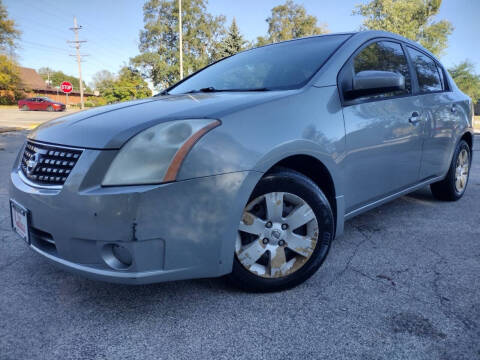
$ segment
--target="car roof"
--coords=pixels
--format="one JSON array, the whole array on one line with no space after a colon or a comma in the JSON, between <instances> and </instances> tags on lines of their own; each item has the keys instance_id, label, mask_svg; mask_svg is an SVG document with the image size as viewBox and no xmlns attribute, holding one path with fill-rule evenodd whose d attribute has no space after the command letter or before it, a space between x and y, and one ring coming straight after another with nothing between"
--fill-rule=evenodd
<instances>
[{"instance_id":1,"label":"car roof","mask_svg":"<svg viewBox=\"0 0 480 360\"><path fill-rule=\"evenodd\" d=\"M330 33L310 36L278 42L264 45L259 47L269 46L282 43L294 42L300 40L312 38L319 38L328 36L343 35L351 35L351 40L363 40L362 42L377 38L389 38L404 42L412 46L420 49L427 54L432 57L438 62L440 62L436 56L426 49L420 44L416 42L397 34L391 32L380 30L363 30L359 31L342 32L334 33Z\"/></svg>"}]
</instances>

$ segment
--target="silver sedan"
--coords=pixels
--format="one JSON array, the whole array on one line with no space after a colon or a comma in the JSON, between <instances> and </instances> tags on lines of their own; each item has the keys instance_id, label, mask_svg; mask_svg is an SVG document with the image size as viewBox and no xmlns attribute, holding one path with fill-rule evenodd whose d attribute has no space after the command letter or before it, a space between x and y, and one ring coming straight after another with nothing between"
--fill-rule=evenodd
<instances>
[{"instance_id":1,"label":"silver sedan","mask_svg":"<svg viewBox=\"0 0 480 360\"><path fill-rule=\"evenodd\" d=\"M126 283L145 283L227 275L238 286L253 291L276 291L297 285L315 273L326 259L332 240L342 234L345 220L381 204L429 184L434 196L444 200L458 200L464 194L468 181L473 146L472 103L457 87L438 60L418 44L387 32L361 32L325 35L274 44L246 51L212 64L152 98L107 106L69 115L44 124L30 134L12 169L10 187L12 227L33 250L62 267L96 279Z\"/></svg>"}]
</instances>

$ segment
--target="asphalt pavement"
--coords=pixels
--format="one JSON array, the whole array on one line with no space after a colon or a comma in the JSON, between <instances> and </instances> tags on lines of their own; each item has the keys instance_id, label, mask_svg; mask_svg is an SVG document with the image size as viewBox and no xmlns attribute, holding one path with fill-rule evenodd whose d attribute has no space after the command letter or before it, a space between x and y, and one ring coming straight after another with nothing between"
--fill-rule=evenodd
<instances>
[{"instance_id":1,"label":"asphalt pavement","mask_svg":"<svg viewBox=\"0 0 480 360\"><path fill-rule=\"evenodd\" d=\"M0 133L14 130L31 129L42 123L64 115L73 113L79 111L78 109L72 109L62 112L33 111L21 111L15 107L0 107Z\"/></svg>"},{"instance_id":2,"label":"asphalt pavement","mask_svg":"<svg viewBox=\"0 0 480 360\"><path fill-rule=\"evenodd\" d=\"M0 359L287 359L430 359L435 360L480 359L480 140L478 136L469 186L462 200L454 203L436 201L426 188L347 221L344 235L336 240L324 265L309 281L289 291L270 294L248 294L232 288L222 279L193 280L141 286L127 286L91 281L58 269L32 251L10 231L7 182L12 162L25 137L25 132L8 132L0 135Z\"/></svg>"}]
</instances>

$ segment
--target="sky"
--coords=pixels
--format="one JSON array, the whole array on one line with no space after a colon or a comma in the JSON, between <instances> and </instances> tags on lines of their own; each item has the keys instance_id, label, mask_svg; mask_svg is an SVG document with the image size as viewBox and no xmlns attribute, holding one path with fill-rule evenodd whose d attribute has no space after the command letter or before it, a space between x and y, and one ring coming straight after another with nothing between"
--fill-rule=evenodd
<instances>
[{"instance_id":1,"label":"sky","mask_svg":"<svg viewBox=\"0 0 480 360\"><path fill-rule=\"evenodd\" d=\"M70 75L78 76L78 69L75 57L68 55L76 53L66 41L74 39L74 33L68 28L73 27L73 16L77 17L78 24L82 26L79 39L88 41L82 45L81 52L87 55L82 63L83 76L87 83L91 82L93 75L98 71L106 69L115 73L134 56L138 54L139 33L143 26L142 0L39 0L35 1L19 0L3 0L10 17L14 19L22 33L19 49L17 51L19 63L23 66L36 69L47 66ZM478 18L480 11L480 0L443 0L440 12L436 20L446 19L452 23L455 29L449 39L449 46L440 60L448 67L467 59L474 63L476 72L480 74L480 22ZM284 0L208 0L208 11L214 15L226 15L228 26L234 16L242 33L248 41L267 33L267 24L265 20L274 6L284 3ZM367 2L364 0L296 0L297 3L304 5L308 13L316 16L319 23L326 23L331 33L358 30L362 20L361 16L352 16L352 11L357 4Z\"/></svg>"}]
</instances>

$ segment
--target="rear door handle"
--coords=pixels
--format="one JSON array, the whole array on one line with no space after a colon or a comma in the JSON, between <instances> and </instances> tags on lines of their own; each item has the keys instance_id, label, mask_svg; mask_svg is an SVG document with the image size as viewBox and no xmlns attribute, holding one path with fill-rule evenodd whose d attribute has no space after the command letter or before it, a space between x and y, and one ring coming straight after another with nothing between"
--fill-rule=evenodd
<instances>
[{"instance_id":1,"label":"rear door handle","mask_svg":"<svg viewBox=\"0 0 480 360\"><path fill-rule=\"evenodd\" d=\"M419 113L415 111L415 112L412 113L409 119L409 121L411 124L415 124L422 120L422 119Z\"/></svg>"}]
</instances>

